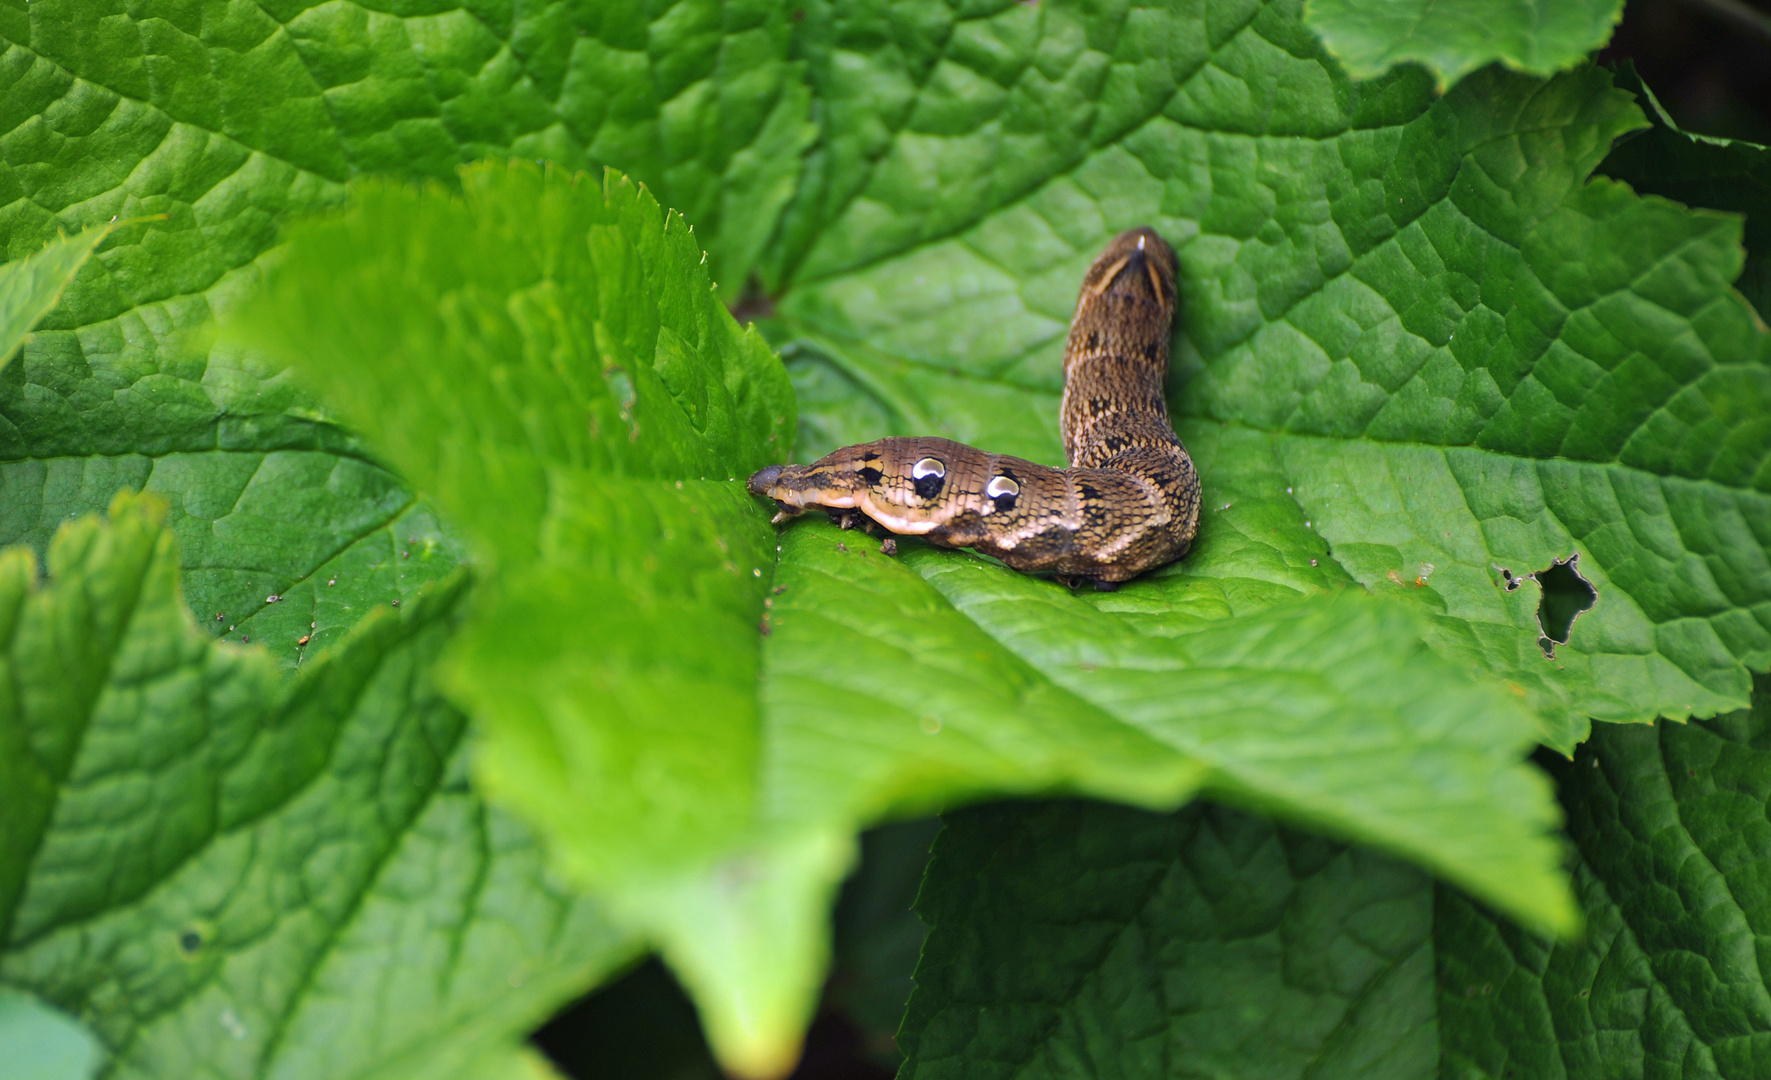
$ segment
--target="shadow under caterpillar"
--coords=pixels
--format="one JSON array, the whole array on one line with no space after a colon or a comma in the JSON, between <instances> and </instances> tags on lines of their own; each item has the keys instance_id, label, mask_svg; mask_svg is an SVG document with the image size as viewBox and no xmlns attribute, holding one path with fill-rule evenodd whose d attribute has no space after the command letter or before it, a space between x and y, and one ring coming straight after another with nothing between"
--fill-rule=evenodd
<instances>
[{"instance_id":1,"label":"shadow under caterpillar","mask_svg":"<svg viewBox=\"0 0 1771 1080\"><path fill-rule=\"evenodd\" d=\"M778 503L777 522L815 508L860 514L893 533L922 536L940 546L973 548L1023 572L1046 572L1107 588L1185 556L1197 532L1201 499L1198 472L1171 426L1163 393L1176 300L1176 255L1152 229L1140 228L1117 235L1086 272L1066 345L1061 429L1070 467L1057 469L935 437L894 437L840 449L809 465L770 466L749 477L748 490Z\"/></svg>"}]
</instances>

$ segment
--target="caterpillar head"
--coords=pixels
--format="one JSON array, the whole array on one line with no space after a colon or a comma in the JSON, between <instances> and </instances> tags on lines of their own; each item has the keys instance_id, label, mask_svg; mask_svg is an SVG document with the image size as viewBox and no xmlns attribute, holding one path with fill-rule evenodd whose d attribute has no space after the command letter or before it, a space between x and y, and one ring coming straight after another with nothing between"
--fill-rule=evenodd
<instances>
[{"instance_id":1,"label":"caterpillar head","mask_svg":"<svg viewBox=\"0 0 1771 1080\"><path fill-rule=\"evenodd\" d=\"M919 536L950 525L961 515L981 516L1014 502L1005 489L984 493L991 476L985 474L996 457L948 440L936 438L891 438L839 450L809 465L770 466L755 473L747 482L750 493L775 500L782 517L791 517L812 508L857 510L894 532Z\"/></svg>"}]
</instances>

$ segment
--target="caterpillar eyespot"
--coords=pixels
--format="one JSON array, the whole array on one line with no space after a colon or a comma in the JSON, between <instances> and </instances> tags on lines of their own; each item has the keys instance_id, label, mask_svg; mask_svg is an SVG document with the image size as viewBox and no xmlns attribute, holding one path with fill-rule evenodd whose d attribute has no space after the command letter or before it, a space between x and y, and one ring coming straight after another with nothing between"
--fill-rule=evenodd
<instances>
[{"instance_id":1,"label":"caterpillar eyespot","mask_svg":"<svg viewBox=\"0 0 1771 1080\"><path fill-rule=\"evenodd\" d=\"M1005 475L997 475L986 485L985 494L990 501L980 511L986 514L1000 511L1005 513L1013 510L1018 498L1021 486L1013 479Z\"/></svg>"},{"instance_id":2,"label":"caterpillar eyespot","mask_svg":"<svg viewBox=\"0 0 1771 1080\"><path fill-rule=\"evenodd\" d=\"M1108 244L1084 276L1066 347L1060 424L1069 468L1052 468L934 437L888 438L839 450L809 465L770 466L749 477L750 492L776 501L778 522L813 508L856 511L892 533L923 536L940 546L976 548L1019 570L1109 586L1185 556L1198 530L1201 486L1194 464L1170 425L1163 393L1176 300L1177 259L1171 247L1149 228L1123 233Z\"/></svg>"}]
</instances>

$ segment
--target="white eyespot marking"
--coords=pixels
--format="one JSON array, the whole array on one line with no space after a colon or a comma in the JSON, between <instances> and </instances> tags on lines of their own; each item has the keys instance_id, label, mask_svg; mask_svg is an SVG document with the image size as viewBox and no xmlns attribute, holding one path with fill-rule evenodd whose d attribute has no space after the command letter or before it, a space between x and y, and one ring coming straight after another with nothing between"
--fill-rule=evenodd
<instances>
[{"instance_id":1,"label":"white eyespot marking","mask_svg":"<svg viewBox=\"0 0 1771 1080\"><path fill-rule=\"evenodd\" d=\"M1146 237L1140 234L1137 245L1139 251L1145 250Z\"/></svg>"},{"instance_id":2,"label":"white eyespot marking","mask_svg":"<svg viewBox=\"0 0 1771 1080\"><path fill-rule=\"evenodd\" d=\"M928 477L943 478L945 474L944 464L938 459L931 457L924 457L916 462L913 466L911 474L913 480L920 480Z\"/></svg>"},{"instance_id":3,"label":"white eyespot marking","mask_svg":"<svg viewBox=\"0 0 1771 1080\"><path fill-rule=\"evenodd\" d=\"M1017 482L1007 476L996 476L989 481L985 490L986 495L993 500L1008 495L1019 495L1020 488Z\"/></svg>"}]
</instances>

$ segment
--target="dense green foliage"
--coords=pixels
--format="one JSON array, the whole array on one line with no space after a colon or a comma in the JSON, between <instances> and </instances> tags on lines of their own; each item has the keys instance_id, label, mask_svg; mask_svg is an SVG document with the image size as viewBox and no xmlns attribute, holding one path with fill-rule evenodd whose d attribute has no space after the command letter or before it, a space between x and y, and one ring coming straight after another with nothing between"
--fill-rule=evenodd
<instances>
[{"instance_id":1,"label":"dense green foliage","mask_svg":"<svg viewBox=\"0 0 1771 1080\"><path fill-rule=\"evenodd\" d=\"M401 611L382 608L359 623L347 643L283 680L263 650L204 639L178 594L177 551L155 498L123 494L105 523L86 517L57 533L40 584L29 549L11 548L0 565L0 675L8 686L0 908L7 944L0 971L8 983L81 1008L121 1076L188 1076L226 1061L259 1075L472 1075L478 1060L511 1055L510 1031L539 1021L561 998L631 957L634 946L589 902L549 884L531 836L466 788L463 716L441 698L427 673L463 594L460 574Z\"/></svg>"},{"instance_id":2,"label":"dense green foliage","mask_svg":"<svg viewBox=\"0 0 1771 1080\"><path fill-rule=\"evenodd\" d=\"M0 978L84 1022L116 1076L504 1075L543 1068L514 1041L555 1008L648 947L662 952L699 1004L714 1049L730 1068L777 1074L787 1068L829 954L828 908L871 823L1008 795L1087 795L1143 808L994 808L954 819L919 909L935 924L905 1033L911 1074L1152 1075L1260 1061L1262 1072L1572 1070L1588 1033L1620 1075L1644 1060L1742 1076L1771 1026L1750 942L1769 934L1753 674L1771 669L1771 335L1733 284L1744 219L1642 197L1638 189L1742 213L1757 256L1766 151L1684 134L1579 61L1616 17L1615 3L1470 45L1468 25L1415 20L1428 48L1396 46L1407 5L752 0L382 10L358 5L38 1L0 16L10 119L0 164ZM1082 268L1115 231L1150 223L1177 244L1183 293L1169 403L1200 466L1208 513L1191 557L1113 594L1075 594L968 554L867 538L803 519L777 532L740 484L749 470L883 434L935 433L1053 463L1063 333ZM1597 593L1563 634L1532 575L1571 558ZM1556 832L1564 810L1581 856L1570 889Z\"/></svg>"},{"instance_id":3,"label":"dense green foliage","mask_svg":"<svg viewBox=\"0 0 1771 1080\"><path fill-rule=\"evenodd\" d=\"M1762 884L1771 861L1771 694L1760 693L1751 709L1687 726L1601 727L1571 762L1552 757L1579 860L1574 873L1589 929L1583 941L1560 944L1532 936L1465 897L1392 860L1207 805L1164 816L1099 806L994 807L955 815L936 844L918 911L932 927L900 1040L910 1058L906 1078L1240 1075L1252 1059L1277 1075L1476 1078L1758 1076L1771 1043L1771 1005L1760 959L1771 898Z\"/></svg>"}]
</instances>

